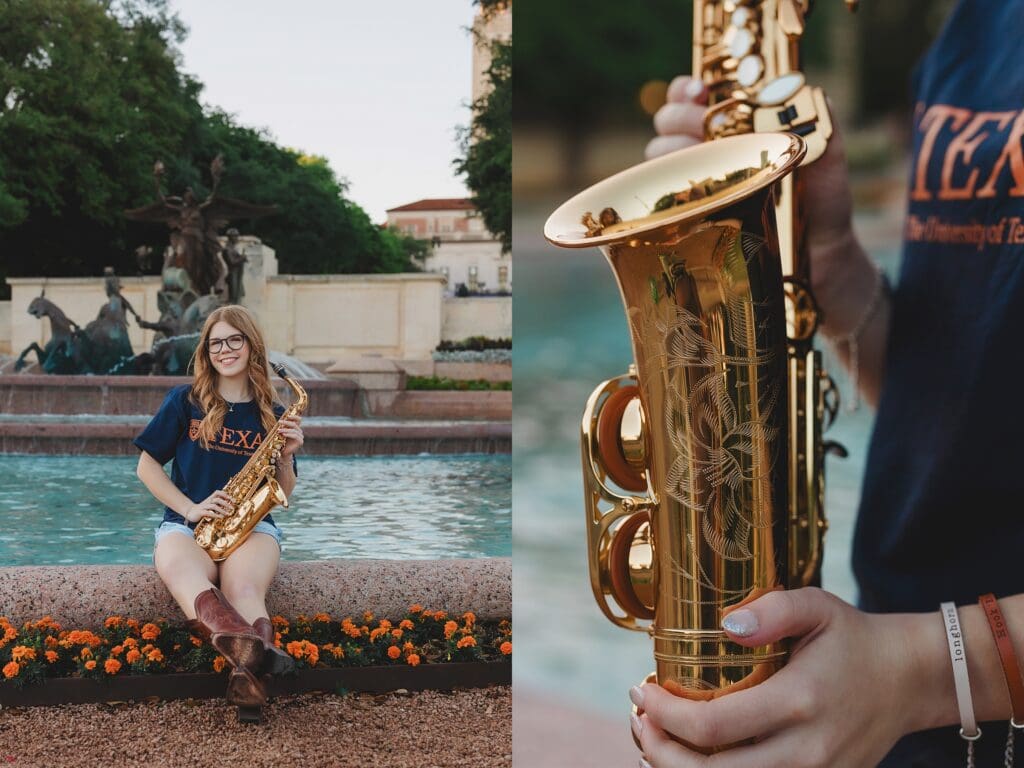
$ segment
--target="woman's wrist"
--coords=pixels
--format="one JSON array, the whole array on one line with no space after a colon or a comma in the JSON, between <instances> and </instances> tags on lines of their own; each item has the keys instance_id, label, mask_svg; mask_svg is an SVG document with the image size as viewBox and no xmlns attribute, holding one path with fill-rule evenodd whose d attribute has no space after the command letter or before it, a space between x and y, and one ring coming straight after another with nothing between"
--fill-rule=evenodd
<instances>
[{"instance_id":1,"label":"woman's wrist","mask_svg":"<svg viewBox=\"0 0 1024 768\"><path fill-rule=\"evenodd\" d=\"M936 611L927 613L900 614L903 634L903 643L907 653L906 675L901 687L906 691L905 707L908 717L907 732L959 725L960 720L956 697L956 692L946 633L941 613Z\"/></svg>"}]
</instances>

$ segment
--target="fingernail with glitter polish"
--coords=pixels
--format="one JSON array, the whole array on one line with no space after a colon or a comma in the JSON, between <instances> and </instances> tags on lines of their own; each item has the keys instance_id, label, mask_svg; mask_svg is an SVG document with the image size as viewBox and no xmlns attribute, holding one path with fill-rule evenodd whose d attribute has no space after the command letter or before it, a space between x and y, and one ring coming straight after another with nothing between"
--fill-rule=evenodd
<instances>
[{"instance_id":1,"label":"fingernail with glitter polish","mask_svg":"<svg viewBox=\"0 0 1024 768\"><path fill-rule=\"evenodd\" d=\"M641 708L643 707L644 694L641 688L637 686L633 686L629 691L629 696L631 701L636 707Z\"/></svg>"},{"instance_id":2,"label":"fingernail with glitter polish","mask_svg":"<svg viewBox=\"0 0 1024 768\"><path fill-rule=\"evenodd\" d=\"M731 634L741 637L748 637L754 634L758 629L758 624L756 615L752 611L745 609L739 609L728 614L722 621L722 627Z\"/></svg>"},{"instance_id":3,"label":"fingernail with glitter polish","mask_svg":"<svg viewBox=\"0 0 1024 768\"><path fill-rule=\"evenodd\" d=\"M631 713L630 718L631 726L633 733L637 739L640 739L643 731L643 723L636 713Z\"/></svg>"},{"instance_id":4,"label":"fingernail with glitter polish","mask_svg":"<svg viewBox=\"0 0 1024 768\"><path fill-rule=\"evenodd\" d=\"M700 96L704 89L703 83L701 80L693 79L685 86L685 94L691 99L695 99Z\"/></svg>"}]
</instances>

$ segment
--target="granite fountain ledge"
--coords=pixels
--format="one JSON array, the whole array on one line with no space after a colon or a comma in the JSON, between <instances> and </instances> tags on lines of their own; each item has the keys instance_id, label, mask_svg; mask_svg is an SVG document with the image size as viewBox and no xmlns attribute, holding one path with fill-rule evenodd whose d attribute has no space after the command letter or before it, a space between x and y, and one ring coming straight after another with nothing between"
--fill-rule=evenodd
<instances>
[{"instance_id":1,"label":"granite fountain ledge","mask_svg":"<svg viewBox=\"0 0 1024 768\"><path fill-rule=\"evenodd\" d=\"M403 616L411 604L418 603L433 610L443 610L453 615L472 610L481 620L511 617L511 558L478 558L430 560L355 560L283 561L267 596L269 613L293 617L298 614L329 613L332 617L357 616L370 609L380 618ZM33 566L0 568L0 614L16 625L48 615L66 628L100 628L107 616L116 615L144 620L162 617L174 623L185 619L151 565L85 565L81 566Z\"/></svg>"},{"instance_id":2,"label":"granite fountain ledge","mask_svg":"<svg viewBox=\"0 0 1024 768\"><path fill-rule=\"evenodd\" d=\"M0 374L0 414L88 414L123 415L154 414L171 388L189 381L187 377L155 376L54 376L30 374ZM511 419L512 391L436 391L364 390L351 380L301 380L311 399L306 416L337 417L506 421ZM293 396L289 387L283 381L275 380L275 386L285 403L291 402Z\"/></svg>"}]
</instances>

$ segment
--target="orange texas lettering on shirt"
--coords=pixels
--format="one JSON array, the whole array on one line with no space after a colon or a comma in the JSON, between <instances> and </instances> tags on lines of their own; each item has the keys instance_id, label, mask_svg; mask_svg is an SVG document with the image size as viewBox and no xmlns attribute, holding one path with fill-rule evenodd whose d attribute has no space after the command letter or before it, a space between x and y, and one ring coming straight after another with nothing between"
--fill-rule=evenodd
<instances>
[{"instance_id":1,"label":"orange texas lettering on shirt","mask_svg":"<svg viewBox=\"0 0 1024 768\"><path fill-rule=\"evenodd\" d=\"M223 427L210 444L210 449L231 453L246 453L250 454L262 443L263 433L258 431L231 429ZM189 437L194 442L198 440L200 420L192 419L190 424Z\"/></svg>"},{"instance_id":2,"label":"orange texas lettering on shirt","mask_svg":"<svg viewBox=\"0 0 1024 768\"><path fill-rule=\"evenodd\" d=\"M1024 197L1024 111L974 111L943 104L926 105L918 103L915 113L923 137L915 164L911 199L915 201L939 200L944 201L992 198L997 194L996 187L1001 175L1008 170L1012 183L1008 193L1012 197ZM929 186L928 171L937 143L945 144L938 190ZM987 158L983 164L975 161L975 151L982 145L989 142L991 151L978 153L980 158Z\"/></svg>"}]
</instances>

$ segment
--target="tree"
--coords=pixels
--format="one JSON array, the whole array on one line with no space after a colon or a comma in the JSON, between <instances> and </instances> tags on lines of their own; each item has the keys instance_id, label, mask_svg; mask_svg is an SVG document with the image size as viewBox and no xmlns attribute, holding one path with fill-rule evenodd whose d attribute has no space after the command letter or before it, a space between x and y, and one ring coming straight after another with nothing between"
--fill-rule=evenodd
<instances>
[{"instance_id":1,"label":"tree","mask_svg":"<svg viewBox=\"0 0 1024 768\"><path fill-rule=\"evenodd\" d=\"M473 203L482 216L487 229L501 240L503 252L511 250L511 220L512 214L511 169L512 147L511 141L512 73L512 43L498 40L491 43L491 61L487 74L490 87L488 92L473 104L473 118L470 128L461 130L461 143L464 156L453 163L458 173L466 177L466 182L473 194Z\"/></svg>"},{"instance_id":2,"label":"tree","mask_svg":"<svg viewBox=\"0 0 1024 768\"><path fill-rule=\"evenodd\" d=\"M359 206L345 197L346 185L322 159L278 146L267 132L241 126L218 109L204 110L199 101L203 84L180 71L179 45L188 31L160 0L2 0L0 19L0 254L0 299L9 296L4 277L22 275L99 275L108 264L122 274L135 274L134 248L147 243L159 254L168 240L166 227L128 223L122 212L154 200L152 166L158 158L166 165L165 190L178 194L187 185L203 196L208 190L210 160L222 152L227 165L222 193L261 203L278 203L281 213L255 222L237 222L242 231L258 235L276 249L283 270L297 272L396 272L411 267Z\"/></svg>"}]
</instances>

